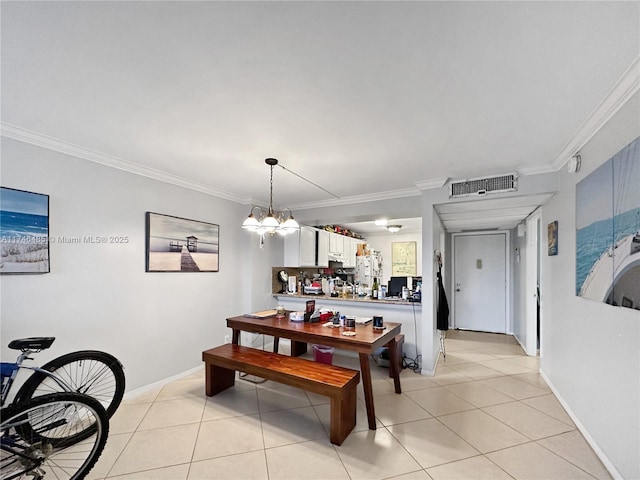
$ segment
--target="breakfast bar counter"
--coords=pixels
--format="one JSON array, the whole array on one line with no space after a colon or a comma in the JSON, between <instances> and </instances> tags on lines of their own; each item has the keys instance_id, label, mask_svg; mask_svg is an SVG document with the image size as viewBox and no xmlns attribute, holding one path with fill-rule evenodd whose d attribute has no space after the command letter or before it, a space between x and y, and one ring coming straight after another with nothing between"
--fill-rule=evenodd
<instances>
[{"instance_id":1,"label":"breakfast bar counter","mask_svg":"<svg viewBox=\"0 0 640 480\"><path fill-rule=\"evenodd\" d=\"M348 294L345 296L332 297L328 295L306 294L286 294L274 294L279 300L290 299L316 300L316 305L328 302L348 302L369 303L379 305L384 305L421 306L420 302L413 302L399 298L394 298L374 299L367 297L361 297L352 294Z\"/></svg>"},{"instance_id":2,"label":"breakfast bar counter","mask_svg":"<svg viewBox=\"0 0 640 480\"><path fill-rule=\"evenodd\" d=\"M349 296L345 298L320 295L274 294L275 304L284 306L286 310L297 311L305 311L306 301L315 299L315 307L318 311L323 308L334 311L339 311L341 315L364 317L382 316L384 322L396 322L402 324L402 332L405 336L404 351L407 357L416 358L416 339L421 338L422 312L422 303L398 299L394 300L376 300Z\"/></svg>"}]
</instances>

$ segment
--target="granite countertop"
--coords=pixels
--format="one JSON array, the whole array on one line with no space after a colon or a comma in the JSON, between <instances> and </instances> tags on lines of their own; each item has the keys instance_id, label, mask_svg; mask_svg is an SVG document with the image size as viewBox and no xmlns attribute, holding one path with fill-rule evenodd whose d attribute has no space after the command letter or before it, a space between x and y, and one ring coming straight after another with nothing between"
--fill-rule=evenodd
<instances>
[{"instance_id":1,"label":"granite countertop","mask_svg":"<svg viewBox=\"0 0 640 480\"><path fill-rule=\"evenodd\" d=\"M344 301L366 303L388 304L397 305L421 305L421 302L409 302L408 300L398 299L391 299L387 298L380 300L376 300L366 297L360 297L350 294L345 297L332 297L327 295L297 294L275 293L273 296L287 298L296 298L313 299L321 301L335 301L340 302Z\"/></svg>"}]
</instances>

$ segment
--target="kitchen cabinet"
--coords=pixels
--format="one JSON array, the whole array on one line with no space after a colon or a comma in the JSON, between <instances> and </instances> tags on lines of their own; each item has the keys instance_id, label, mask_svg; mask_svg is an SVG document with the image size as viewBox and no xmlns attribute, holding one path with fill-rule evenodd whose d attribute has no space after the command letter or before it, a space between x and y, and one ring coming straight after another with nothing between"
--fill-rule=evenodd
<instances>
[{"instance_id":1,"label":"kitchen cabinet","mask_svg":"<svg viewBox=\"0 0 640 480\"><path fill-rule=\"evenodd\" d=\"M335 233L329 233L330 236L329 241L329 253L336 257L343 257L345 252L344 247L344 241L346 238L345 236Z\"/></svg>"},{"instance_id":2,"label":"kitchen cabinet","mask_svg":"<svg viewBox=\"0 0 640 480\"><path fill-rule=\"evenodd\" d=\"M328 267L329 263L329 254L330 232L323 230L317 230L317 267Z\"/></svg>"},{"instance_id":3,"label":"kitchen cabinet","mask_svg":"<svg viewBox=\"0 0 640 480\"><path fill-rule=\"evenodd\" d=\"M356 257L358 244L362 242L356 238L348 237L344 237L344 252L345 258L343 262L343 268L356 268Z\"/></svg>"},{"instance_id":4,"label":"kitchen cabinet","mask_svg":"<svg viewBox=\"0 0 640 480\"><path fill-rule=\"evenodd\" d=\"M306 226L302 226L298 232L286 236L284 242L284 267L328 267L328 258L329 240L327 236L329 232Z\"/></svg>"}]
</instances>

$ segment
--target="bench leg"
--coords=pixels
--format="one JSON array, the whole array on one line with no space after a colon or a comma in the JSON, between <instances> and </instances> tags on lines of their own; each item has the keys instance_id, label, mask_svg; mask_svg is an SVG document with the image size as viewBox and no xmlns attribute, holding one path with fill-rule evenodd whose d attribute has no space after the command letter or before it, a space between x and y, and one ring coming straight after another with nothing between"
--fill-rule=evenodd
<instances>
[{"instance_id":1,"label":"bench leg","mask_svg":"<svg viewBox=\"0 0 640 480\"><path fill-rule=\"evenodd\" d=\"M205 392L207 396L212 396L233 386L235 382L235 370L229 369L206 363L205 382Z\"/></svg>"},{"instance_id":2,"label":"bench leg","mask_svg":"<svg viewBox=\"0 0 640 480\"><path fill-rule=\"evenodd\" d=\"M343 395L339 398L331 398L330 415L330 441L332 444L341 445L346 438L356 425L356 406L357 398L356 383L343 390Z\"/></svg>"}]
</instances>

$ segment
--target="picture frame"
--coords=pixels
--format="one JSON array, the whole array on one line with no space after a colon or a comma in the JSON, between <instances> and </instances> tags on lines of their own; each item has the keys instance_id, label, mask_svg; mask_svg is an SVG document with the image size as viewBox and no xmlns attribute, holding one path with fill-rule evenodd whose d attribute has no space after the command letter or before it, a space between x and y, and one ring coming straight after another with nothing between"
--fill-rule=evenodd
<instances>
[{"instance_id":1,"label":"picture frame","mask_svg":"<svg viewBox=\"0 0 640 480\"><path fill-rule=\"evenodd\" d=\"M146 211L146 261L145 266L146 272L219 272L219 246L220 226L216 224Z\"/></svg>"},{"instance_id":2,"label":"picture frame","mask_svg":"<svg viewBox=\"0 0 640 480\"><path fill-rule=\"evenodd\" d=\"M637 308L640 297L640 283L636 280L640 275L640 192L637 187L640 183L640 136L636 138L612 156L605 162L576 183L575 248L576 253L575 272L575 281L576 295L582 298L625 308Z\"/></svg>"},{"instance_id":3,"label":"picture frame","mask_svg":"<svg viewBox=\"0 0 640 480\"><path fill-rule=\"evenodd\" d=\"M410 241L408 242L392 242L392 276L417 276L417 266L416 241Z\"/></svg>"},{"instance_id":4,"label":"picture frame","mask_svg":"<svg viewBox=\"0 0 640 480\"><path fill-rule=\"evenodd\" d=\"M49 195L5 187L0 187L0 274L41 274L50 272L49 229Z\"/></svg>"},{"instance_id":5,"label":"picture frame","mask_svg":"<svg viewBox=\"0 0 640 480\"><path fill-rule=\"evenodd\" d=\"M548 224L548 256L553 256L558 255L558 221L554 221Z\"/></svg>"}]
</instances>

